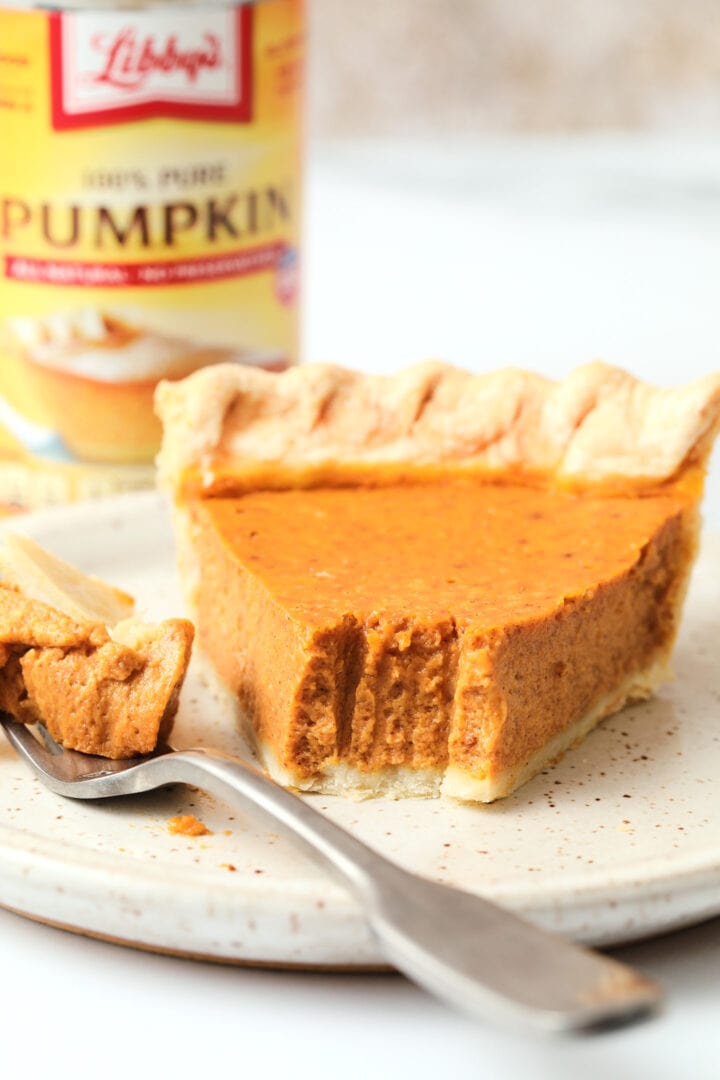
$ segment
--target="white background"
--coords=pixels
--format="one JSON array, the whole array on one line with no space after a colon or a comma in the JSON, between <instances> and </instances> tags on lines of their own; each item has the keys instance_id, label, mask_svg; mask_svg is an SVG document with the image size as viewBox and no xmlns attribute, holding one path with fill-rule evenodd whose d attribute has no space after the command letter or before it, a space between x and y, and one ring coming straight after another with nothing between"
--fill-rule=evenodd
<instances>
[{"instance_id":1,"label":"white background","mask_svg":"<svg viewBox=\"0 0 720 1080\"><path fill-rule=\"evenodd\" d=\"M557 375L597 355L668 385L718 367L720 316L720 150L708 142L595 140L586 143L466 145L356 145L319 151L311 161L306 286L306 358L333 360L381 372L432 355L480 369L513 362ZM624 957L665 982L668 998L663 1016L642 1026L589 1039L553 1042L491 1032L436 1003L397 976L312 975L236 969L149 955L71 936L0 912L0 1077L219 1077L412 1078L464 1077L633 1078L716 1077L720 1070L719 1010L720 922L624 950ZM720 526L720 469L710 481L709 519Z\"/></svg>"}]
</instances>

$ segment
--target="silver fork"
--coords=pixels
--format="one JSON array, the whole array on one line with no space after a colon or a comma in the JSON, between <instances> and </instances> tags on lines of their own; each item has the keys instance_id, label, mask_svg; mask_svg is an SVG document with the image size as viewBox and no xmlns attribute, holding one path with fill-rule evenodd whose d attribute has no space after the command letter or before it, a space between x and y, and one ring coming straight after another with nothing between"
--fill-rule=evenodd
<instances>
[{"instance_id":1,"label":"silver fork","mask_svg":"<svg viewBox=\"0 0 720 1080\"><path fill-rule=\"evenodd\" d=\"M28 729L0 713L0 721L12 746L50 790L70 798L95 799L146 792L171 783L183 783L209 790L225 800L249 802L259 809L347 888L356 897L389 963L436 996L480 1020L554 1032L584 1031L622 1024L646 1016L657 1008L662 994L657 984L617 961L564 940L475 895L433 882L397 867L314 809L308 801L288 792L247 763L217 751L202 749L174 750L165 747L150 755L120 762L61 749L43 730L46 747Z\"/></svg>"}]
</instances>

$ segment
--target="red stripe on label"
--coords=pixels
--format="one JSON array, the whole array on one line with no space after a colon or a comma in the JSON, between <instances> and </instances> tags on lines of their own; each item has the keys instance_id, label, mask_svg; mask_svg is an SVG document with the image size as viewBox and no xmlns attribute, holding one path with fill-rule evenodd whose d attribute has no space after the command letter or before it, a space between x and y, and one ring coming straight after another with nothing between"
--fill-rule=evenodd
<instances>
[{"instance_id":1,"label":"red stripe on label","mask_svg":"<svg viewBox=\"0 0 720 1080\"><path fill-rule=\"evenodd\" d=\"M275 269L286 248L285 243L277 242L241 251L190 259L149 262L115 263L97 263L41 259L10 255L4 257L4 277L19 281L65 286L108 287L142 287L178 285L240 277L259 272Z\"/></svg>"}]
</instances>

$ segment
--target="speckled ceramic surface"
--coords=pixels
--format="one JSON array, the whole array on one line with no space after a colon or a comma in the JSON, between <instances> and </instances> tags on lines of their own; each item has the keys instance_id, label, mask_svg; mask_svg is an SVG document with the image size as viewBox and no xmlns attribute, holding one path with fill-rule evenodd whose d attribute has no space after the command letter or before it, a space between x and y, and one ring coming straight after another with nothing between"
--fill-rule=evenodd
<instances>
[{"instance_id":1,"label":"speckled ceramic surface","mask_svg":"<svg viewBox=\"0 0 720 1080\"><path fill-rule=\"evenodd\" d=\"M311 795L318 808L412 871L487 895L562 933L596 944L619 943L694 922L720 911L720 666L717 662L720 597L720 536L706 536L674 662L678 678L655 699L608 720L577 750L508 799L488 807L470 808L434 800L349 802ZM143 946L237 961L309 965L374 965L382 960L356 906L335 884L241 806L232 806L180 786L150 795L94 804L72 802L46 792L0 738L0 904L47 921ZM10 523L57 553L131 591L149 617L178 614L182 608L174 577L172 541L167 511L158 496L149 493L33 515ZM248 752L234 726L232 703L208 682L198 662L187 680L174 737L176 746L201 742L241 754ZM167 820L181 812L194 812L213 833L193 839L169 834Z\"/></svg>"}]
</instances>

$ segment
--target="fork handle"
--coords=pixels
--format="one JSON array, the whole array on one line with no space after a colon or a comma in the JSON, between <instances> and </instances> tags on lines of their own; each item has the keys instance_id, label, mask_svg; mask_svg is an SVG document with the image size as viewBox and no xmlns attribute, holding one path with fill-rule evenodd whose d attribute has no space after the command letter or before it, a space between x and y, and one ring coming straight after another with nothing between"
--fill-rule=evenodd
<instances>
[{"instance_id":1,"label":"fork handle","mask_svg":"<svg viewBox=\"0 0 720 1080\"><path fill-rule=\"evenodd\" d=\"M572 1031L627 1022L656 1010L662 996L658 985L623 964L540 929L521 918L477 896L410 874L385 859L312 807L247 764L220 752L194 749L154 759L154 769L167 768L166 782L180 781L210 790L227 800L239 797L253 804L345 885L358 901L388 960L415 982L464 1011L482 1019L549 1031Z\"/></svg>"}]
</instances>

